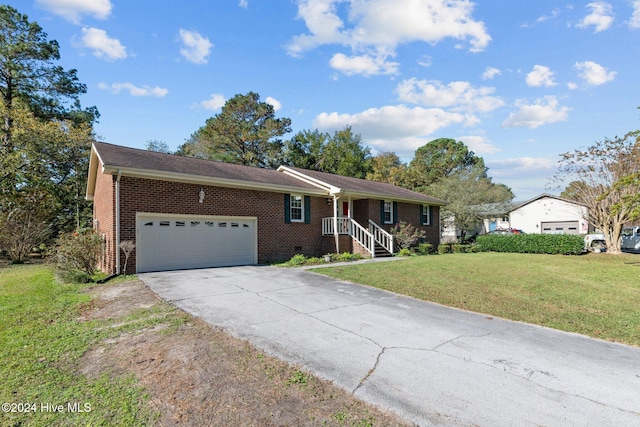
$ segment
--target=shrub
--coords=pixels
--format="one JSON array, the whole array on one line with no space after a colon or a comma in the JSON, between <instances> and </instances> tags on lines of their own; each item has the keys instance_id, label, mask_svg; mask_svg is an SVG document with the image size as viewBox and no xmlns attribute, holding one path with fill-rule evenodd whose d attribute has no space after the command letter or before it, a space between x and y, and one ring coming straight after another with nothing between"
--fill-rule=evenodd
<instances>
[{"instance_id":1,"label":"shrub","mask_svg":"<svg viewBox=\"0 0 640 427\"><path fill-rule=\"evenodd\" d=\"M414 245L417 241L425 236L425 231L417 228L403 221L399 222L401 223L395 225L391 230L391 234L393 235L394 239L401 249L408 248Z\"/></svg>"},{"instance_id":2,"label":"shrub","mask_svg":"<svg viewBox=\"0 0 640 427\"><path fill-rule=\"evenodd\" d=\"M451 251L451 245L447 243L443 243L443 244L438 245L438 252L439 254L443 254L450 253Z\"/></svg>"},{"instance_id":3,"label":"shrub","mask_svg":"<svg viewBox=\"0 0 640 427\"><path fill-rule=\"evenodd\" d=\"M397 254L399 255L397 256L407 257L412 255L413 254L411 250L407 248L402 248Z\"/></svg>"},{"instance_id":4,"label":"shrub","mask_svg":"<svg viewBox=\"0 0 640 427\"><path fill-rule=\"evenodd\" d=\"M306 258L304 255L300 254L295 254L288 262L288 264L294 266L301 266L305 264L306 262Z\"/></svg>"},{"instance_id":5,"label":"shrub","mask_svg":"<svg viewBox=\"0 0 640 427\"><path fill-rule=\"evenodd\" d=\"M434 249L433 250L433 245L429 243L422 243L418 245L417 252L420 255L428 255L433 253Z\"/></svg>"},{"instance_id":6,"label":"shrub","mask_svg":"<svg viewBox=\"0 0 640 427\"><path fill-rule=\"evenodd\" d=\"M478 236L476 243L479 251L486 251L524 253L553 254L562 254L573 255L582 253L584 245L583 239L580 235L557 234L524 234L502 235L489 235Z\"/></svg>"},{"instance_id":7,"label":"shrub","mask_svg":"<svg viewBox=\"0 0 640 427\"><path fill-rule=\"evenodd\" d=\"M59 274L64 281L85 282L89 281L91 277L97 270L98 265L104 254L104 239L92 229L83 229L72 233L63 234L57 239L56 246L56 266Z\"/></svg>"}]
</instances>

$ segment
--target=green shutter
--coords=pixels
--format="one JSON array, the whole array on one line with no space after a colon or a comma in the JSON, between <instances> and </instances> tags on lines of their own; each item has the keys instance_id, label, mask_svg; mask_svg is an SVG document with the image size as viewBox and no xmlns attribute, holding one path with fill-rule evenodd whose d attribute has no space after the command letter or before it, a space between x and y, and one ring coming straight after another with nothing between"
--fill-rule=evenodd
<instances>
[{"instance_id":1,"label":"green shutter","mask_svg":"<svg viewBox=\"0 0 640 427\"><path fill-rule=\"evenodd\" d=\"M429 225L433 225L433 213L434 211L433 206L430 205L429 208Z\"/></svg>"},{"instance_id":2,"label":"green shutter","mask_svg":"<svg viewBox=\"0 0 640 427\"><path fill-rule=\"evenodd\" d=\"M419 205L419 214L420 212L419 220L418 224L423 225L424 207L424 205Z\"/></svg>"},{"instance_id":3,"label":"green shutter","mask_svg":"<svg viewBox=\"0 0 640 427\"><path fill-rule=\"evenodd\" d=\"M304 196L304 220L305 224L310 224L311 222L311 203L310 196Z\"/></svg>"},{"instance_id":4,"label":"green shutter","mask_svg":"<svg viewBox=\"0 0 640 427\"><path fill-rule=\"evenodd\" d=\"M399 224L398 213L398 206L397 202L394 201L392 204L393 215L392 222L395 224Z\"/></svg>"},{"instance_id":5,"label":"green shutter","mask_svg":"<svg viewBox=\"0 0 640 427\"><path fill-rule=\"evenodd\" d=\"M290 206L290 194L285 193L284 195L284 199L285 219L285 223L291 223Z\"/></svg>"},{"instance_id":6,"label":"green shutter","mask_svg":"<svg viewBox=\"0 0 640 427\"><path fill-rule=\"evenodd\" d=\"M385 222L385 217L384 204L385 204L384 200L381 200L380 203L380 224L384 224Z\"/></svg>"}]
</instances>

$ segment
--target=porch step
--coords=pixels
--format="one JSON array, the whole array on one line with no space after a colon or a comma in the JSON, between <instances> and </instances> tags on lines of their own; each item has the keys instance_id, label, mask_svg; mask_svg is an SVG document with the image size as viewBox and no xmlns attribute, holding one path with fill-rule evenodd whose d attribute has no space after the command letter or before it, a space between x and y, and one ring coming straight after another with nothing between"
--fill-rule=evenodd
<instances>
[{"instance_id":1,"label":"porch step","mask_svg":"<svg viewBox=\"0 0 640 427\"><path fill-rule=\"evenodd\" d=\"M380 245L376 243L375 246L375 258L388 257L392 257L393 255Z\"/></svg>"}]
</instances>

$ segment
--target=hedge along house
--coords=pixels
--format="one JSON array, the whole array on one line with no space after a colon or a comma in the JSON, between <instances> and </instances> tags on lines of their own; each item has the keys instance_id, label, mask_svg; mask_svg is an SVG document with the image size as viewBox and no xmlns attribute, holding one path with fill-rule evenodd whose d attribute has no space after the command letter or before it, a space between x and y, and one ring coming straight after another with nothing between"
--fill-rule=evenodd
<instances>
[{"instance_id":1,"label":"hedge along house","mask_svg":"<svg viewBox=\"0 0 640 427\"><path fill-rule=\"evenodd\" d=\"M121 273L124 257L119 247L121 241L132 241L137 245L129 260L126 273L255 264L288 259L296 254L315 256L333 252L353 252L372 257L393 253L395 249L393 239L389 232L394 224L404 221L425 231L427 241L435 245L439 244L440 226L440 208L446 202L389 184L282 166L277 170L265 169L172 155L96 142L92 146L86 197L94 202L94 229L105 237L106 251L101 267L106 273Z\"/></svg>"}]
</instances>

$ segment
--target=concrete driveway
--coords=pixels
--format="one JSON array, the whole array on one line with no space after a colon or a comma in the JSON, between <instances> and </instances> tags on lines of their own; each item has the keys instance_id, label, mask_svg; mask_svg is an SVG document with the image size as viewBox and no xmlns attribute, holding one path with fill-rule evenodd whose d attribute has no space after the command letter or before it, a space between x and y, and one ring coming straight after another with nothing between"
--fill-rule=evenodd
<instances>
[{"instance_id":1,"label":"concrete driveway","mask_svg":"<svg viewBox=\"0 0 640 427\"><path fill-rule=\"evenodd\" d=\"M248 340L263 351L302 366L367 401L393 411L421 426L640 426L640 349L587 338L583 336L449 308L322 276L308 271L267 266L251 266L139 274L140 279L163 299L235 336Z\"/></svg>"}]
</instances>

